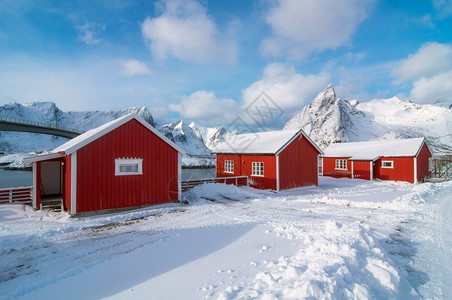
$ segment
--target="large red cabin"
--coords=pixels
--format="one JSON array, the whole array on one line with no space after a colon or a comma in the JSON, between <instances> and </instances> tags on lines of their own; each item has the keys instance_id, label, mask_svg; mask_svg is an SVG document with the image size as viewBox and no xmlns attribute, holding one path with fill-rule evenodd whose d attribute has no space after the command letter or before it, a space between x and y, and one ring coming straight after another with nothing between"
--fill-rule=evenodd
<instances>
[{"instance_id":1,"label":"large red cabin","mask_svg":"<svg viewBox=\"0 0 452 300\"><path fill-rule=\"evenodd\" d=\"M130 114L91 130L75 138L46 154L25 158L24 162L33 162L33 209L39 209L43 197L54 195L62 197L66 209L72 214L114 210L171 202L180 201L181 193L181 161L184 151L163 135L138 115Z\"/></svg>"},{"instance_id":2,"label":"large red cabin","mask_svg":"<svg viewBox=\"0 0 452 300\"><path fill-rule=\"evenodd\" d=\"M403 181L414 183L419 181L423 178L431 175L429 168L429 160L433 155L424 138L413 138L411 139L387 140L347 143L333 143L326 149L322 159L323 163L322 169L324 176L355 178L370 180L375 179Z\"/></svg>"},{"instance_id":3,"label":"large red cabin","mask_svg":"<svg viewBox=\"0 0 452 300\"><path fill-rule=\"evenodd\" d=\"M289 130L285 131L276 131L235 135L219 145L214 152L216 155L216 177L248 176L249 180L250 186L260 189L269 189L277 191L306 186L318 185L318 160L319 156L322 152L308 136L301 130L298 131Z\"/></svg>"}]
</instances>

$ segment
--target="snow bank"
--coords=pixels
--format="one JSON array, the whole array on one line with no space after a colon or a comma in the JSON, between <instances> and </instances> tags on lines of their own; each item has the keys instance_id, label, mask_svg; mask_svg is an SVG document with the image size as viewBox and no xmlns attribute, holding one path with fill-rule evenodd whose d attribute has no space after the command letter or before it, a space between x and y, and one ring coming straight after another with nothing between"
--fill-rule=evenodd
<instances>
[{"instance_id":1,"label":"snow bank","mask_svg":"<svg viewBox=\"0 0 452 300\"><path fill-rule=\"evenodd\" d=\"M185 201L191 204L197 204L202 203L206 200L213 202L238 201L259 197L259 194L244 190L234 185L230 185L215 183L205 183L197 186L183 193L182 197L183 201Z\"/></svg>"},{"instance_id":2,"label":"snow bank","mask_svg":"<svg viewBox=\"0 0 452 300\"><path fill-rule=\"evenodd\" d=\"M314 236L308 236L301 234L288 233L286 228L275 228L277 234L289 238L303 239L302 245L296 254L290 257L281 257L276 261L271 261L267 263L263 271L258 271L252 283L240 289L234 288L224 291L219 298L226 299L234 298L295 299L365 299L372 298L379 299L397 298L401 295L407 296L406 290L400 294L400 289L404 285L403 290L410 289L402 279L388 256L381 247L369 226L356 222L349 224L342 224L333 220L326 222L324 228ZM416 293L413 289L408 295L415 297Z\"/></svg>"}]
</instances>

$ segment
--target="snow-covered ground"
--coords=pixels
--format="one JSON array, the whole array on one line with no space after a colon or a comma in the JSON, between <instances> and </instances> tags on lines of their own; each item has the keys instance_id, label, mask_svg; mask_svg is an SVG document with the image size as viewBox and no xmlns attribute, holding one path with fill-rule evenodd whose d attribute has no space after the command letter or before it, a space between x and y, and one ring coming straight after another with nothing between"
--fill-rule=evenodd
<instances>
[{"instance_id":1,"label":"snow-covered ground","mask_svg":"<svg viewBox=\"0 0 452 300\"><path fill-rule=\"evenodd\" d=\"M171 204L121 213L71 219L67 214L42 211L34 212L22 205L0 205L0 298L49 299L94 299L103 298L126 299L194 299L206 298L225 299L237 298L288 299L408 299L412 298L445 299L452 297L451 283L452 231L452 182L418 184L412 185L407 183L321 178L319 187L302 188L276 193L209 183L184 194L190 205Z\"/></svg>"}]
</instances>

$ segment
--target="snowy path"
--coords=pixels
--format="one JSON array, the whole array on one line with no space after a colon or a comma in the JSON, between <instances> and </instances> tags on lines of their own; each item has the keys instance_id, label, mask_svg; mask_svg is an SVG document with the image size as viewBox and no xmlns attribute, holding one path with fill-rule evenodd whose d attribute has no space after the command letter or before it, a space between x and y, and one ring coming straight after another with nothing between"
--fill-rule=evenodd
<instances>
[{"instance_id":1,"label":"snowy path","mask_svg":"<svg viewBox=\"0 0 452 300\"><path fill-rule=\"evenodd\" d=\"M444 299L452 299L452 233L452 194L449 189L449 191L443 191L443 199L442 199L439 211L440 211L440 221L439 221L441 236L442 243L441 248L438 252L443 254L442 265L448 267L444 268L447 273L443 273L442 284L444 291Z\"/></svg>"},{"instance_id":2,"label":"snowy path","mask_svg":"<svg viewBox=\"0 0 452 300\"><path fill-rule=\"evenodd\" d=\"M221 185L204 185L185 195L195 204L187 206L173 204L125 213L81 218L70 218L60 213L20 211L17 206L0 206L0 298L57 299L63 294L69 299L92 298L136 299L151 298L157 299L242 298L317 298L330 299L369 298L450 298L451 221L452 183L414 185L390 182L372 182L322 178L321 186L298 189L278 193L264 192ZM216 199L212 202L198 198Z\"/></svg>"},{"instance_id":3,"label":"snowy path","mask_svg":"<svg viewBox=\"0 0 452 300\"><path fill-rule=\"evenodd\" d=\"M424 298L429 299L452 299L452 293L452 222L451 218L452 214L452 202L451 183L447 183L443 185L438 185L434 188L435 192L430 195L429 200L423 207L422 212L414 216L412 222L406 223L403 230L406 232L404 236L412 245L416 245L411 258L412 259L406 267L410 272L408 279Z\"/></svg>"}]
</instances>

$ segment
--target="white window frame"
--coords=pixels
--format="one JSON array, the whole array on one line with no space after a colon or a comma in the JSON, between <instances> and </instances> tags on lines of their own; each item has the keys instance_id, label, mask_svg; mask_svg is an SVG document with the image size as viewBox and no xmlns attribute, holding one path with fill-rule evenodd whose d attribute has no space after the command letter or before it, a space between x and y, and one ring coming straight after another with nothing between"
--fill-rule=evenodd
<instances>
[{"instance_id":1,"label":"white window frame","mask_svg":"<svg viewBox=\"0 0 452 300\"><path fill-rule=\"evenodd\" d=\"M142 165L143 159L133 159L117 158L119 159L115 159L115 176L137 175L141 175L143 174L142 169ZM129 165L137 166L137 171L121 171L121 166L131 166Z\"/></svg>"},{"instance_id":2,"label":"white window frame","mask_svg":"<svg viewBox=\"0 0 452 300\"><path fill-rule=\"evenodd\" d=\"M345 159L336 159L335 162L335 169L338 170L348 170L347 165L347 160Z\"/></svg>"},{"instance_id":3,"label":"white window frame","mask_svg":"<svg viewBox=\"0 0 452 300\"><path fill-rule=\"evenodd\" d=\"M252 162L252 176L259 176L263 177L264 175L264 162Z\"/></svg>"},{"instance_id":4,"label":"white window frame","mask_svg":"<svg viewBox=\"0 0 452 300\"><path fill-rule=\"evenodd\" d=\"M384 168L392 168L390 169L394 168L394 161L384 160L382 160L381 163L381 167ZM385 166L385 164L390 164L387 166Z\"/></svg>"},{"instance_id":5,"label":"white window frame","mask_svg":"<svg viewBox=\"0 0 452 300\"><path fill-rule=\"evenodd\" d=\"M225 173L229 173L233 174L234 172L234 161L232 160L225 160L224 163L224 171Z\"/></svg>"}]
</instances>

